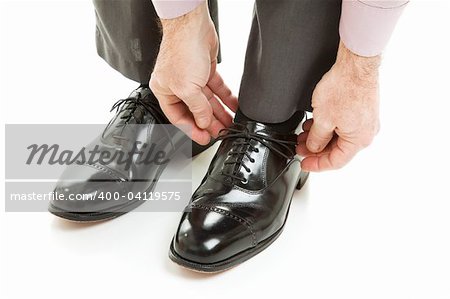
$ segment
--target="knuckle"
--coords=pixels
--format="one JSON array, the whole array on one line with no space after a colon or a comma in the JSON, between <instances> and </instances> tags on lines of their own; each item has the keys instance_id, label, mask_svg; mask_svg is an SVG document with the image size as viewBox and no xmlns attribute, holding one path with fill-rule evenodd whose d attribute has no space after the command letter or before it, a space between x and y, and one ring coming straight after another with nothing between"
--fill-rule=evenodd
<instances>
[{"instance_id":1,"label":"knuckle","mask_svg":"<svg viewBox=\"0 0 450 299\"><path fill-rule=\"evenodd\" d=\"M332 134L327 133L319 134L316 132L315 131L312 135L312 138L319 141L323 142L324 141L328 141L330 139L330 135Z\"/></svg>"},{"instance_id":2,"label":"knuckle","mask_svg":"<svg viewBox=\"0 0 450 299\"><path fill-rule=\"evenodd\" d=\"M323 109L322 109L319 111L318 112L316 108L315 114L314 112L313 117L313 123L319 128L324 129L328 129L333 128L333 120L330 116L330 113L327 111Z\"/></svg>"},{"instance_id":3,"label":"knuckle","mask_svg":"<svg viewBox=\"0 0 450 299\"><path fill-rule=\"evenodd\" d=\"M157 75L154 73L152 73L150 78L149 85L150 89L153 91L157 90L159 85L158 82Z\"/></svg>"},{"instance_id":4,"label":"knuckle","mask_svg":"<svg viewBox=\"0 0 450 299\"><path fill-rule=\"evenodd\" d=\"M167 94L170 89L168 85L163 78L156 73L155 72L151 74L149 82L149 86L152 91L156 94Z\"/></svg>"}]
</instances>

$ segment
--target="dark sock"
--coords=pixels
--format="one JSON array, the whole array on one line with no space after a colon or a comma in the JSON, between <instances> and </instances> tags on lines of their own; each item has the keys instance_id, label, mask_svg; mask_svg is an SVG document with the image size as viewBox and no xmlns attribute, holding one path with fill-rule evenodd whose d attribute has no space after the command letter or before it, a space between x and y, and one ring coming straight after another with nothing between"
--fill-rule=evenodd
<instances>
[{"instance_id":1,"label":"dark sock","mask_svg":"<svg viewBox=\"0 0 450 299\"><path fill-rule=\"evenodd\" d=\"M270 129L279 133L285 134L292 133L298 126L301 121L304 117L304 112L302 111L297 111L287 120L283 122L279 123L268 123L260 122L269 127ZM245 115L244 115L240 109L239 108L235 115L234 122L237 123L244 123L248 121L250 121L259 122L259 121L251 119Z\"/></svg>"}]
</instances>

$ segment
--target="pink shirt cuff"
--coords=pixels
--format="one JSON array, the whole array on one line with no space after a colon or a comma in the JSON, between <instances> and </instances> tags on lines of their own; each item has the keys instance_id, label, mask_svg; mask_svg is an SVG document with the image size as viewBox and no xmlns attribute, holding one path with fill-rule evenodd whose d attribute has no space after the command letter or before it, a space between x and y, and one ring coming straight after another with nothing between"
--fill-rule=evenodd
<instances>
[{"instance_id":1,"label":"pink shirt cuff","mask_svg":"<svg viewBox=\"0 0 450 299\"><path fill-rule=\"evenodd\" d=\"M342 7L342 12L339 31L341 39L348 49L358 55L367 57L379 55L386 46L398 20L404 8L408 2L407 0L343 0ZM176 18L190 12L207 0L152 0L159 18L168 19Z\"/></svg>"},{"instance_id":2,"label":"pink shirt cuff","mask_svg":"<svg viewBox=\"0 0 450 299\"><path fill-rule=\"evenodd\" d=\"M203 3L207 0L152 0L156 11L158 15L162 19L173 19L188 13L193 10L202 3Z\"/></svg>"},{"instance_id":3,"label":"pink shirt cuff","mask_svg":"<svg viewBox=\"0 0 450 299\"><path fill-rule=\"evenodd\" d=\"M342 7L342 13L340 23L340 36L342 41L348 49L358 55L367 57L379 55L386 46L398 20L402 12L408 1L400 0L387 0L383 1L379 0L362 1L356 0L343 0Z\"/></svg>"}]
</instances>

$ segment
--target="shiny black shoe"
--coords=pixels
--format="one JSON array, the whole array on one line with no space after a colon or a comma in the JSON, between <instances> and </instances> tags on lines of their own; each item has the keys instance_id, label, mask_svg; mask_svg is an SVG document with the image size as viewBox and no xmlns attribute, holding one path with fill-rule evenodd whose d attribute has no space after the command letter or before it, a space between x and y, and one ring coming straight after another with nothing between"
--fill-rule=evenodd
<instances>
[{"instance_id":1,"label":"shiny black shoe","mask_svg":"<svg viewBox=\"0 0 450 299\"><path fill-rule=\"evenodd\" d=\"M281 233L286 221L292 197L296 188L300 189L305 183L309 173L301 172L299 156L295 156L296 134L284 135L273 132L263 124L255 122L247 122L243 124L236 124L219 135L222 142L201 184L193 195L190 203L183 214L177 231L170 246L169 256L172 261L191 270L205 272L215 272L222 271L239 264L254 256L270 245Z\"/></svg>"},{"instance_id":2,"label":"shiny black shoe","mask_svg":"<svg viewBox=\"0 0 450 299\"><path fill-rule=\"evenodd\" d=\"M115 159L106 165L98 162L92 163L88 161L80 165L74 163L66 168L54 190L56 194L62 194L65 200L52 200L49 205L49 212L64 219L81 222L99 221L114 218L130 211L144 202L143 200L130 200L130 194L141 194L152 191L167 163L155 163L150 165L143 163L138 165L134 160L130 164L120 163ZM192 144L192 154L196 155L209 147L194 143L181 131L173 126L153 126L157 124L170 124L161 109L156 98L148 87L142 86L132 92L128 98L120 100L113 106L112 111L116 109L116 114L102 133L86 147L86 151L109 152L113 157L117 152L132 153L133 149L141 151L143 157L152 152L162 152L167 154L166 158L171 158L180 150ZM93 200L67 200L71 195L91 199ZM135 145L141 144L139 150ZM150 146L142 147L142 143ZM106 199L114 195L114 198Z\"/></svg>"}]
</instances>

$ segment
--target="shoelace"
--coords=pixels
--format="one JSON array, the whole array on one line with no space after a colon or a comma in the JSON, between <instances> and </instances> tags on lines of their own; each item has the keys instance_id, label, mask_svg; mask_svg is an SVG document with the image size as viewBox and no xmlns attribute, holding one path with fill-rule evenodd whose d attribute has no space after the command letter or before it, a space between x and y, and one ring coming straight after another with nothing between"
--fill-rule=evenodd
<instances>
[{"instance_id":1,"label":"shoelace","mask_svg":"<svg viewBox=\"0 0 450 299\"><path fill-rule=\"evenodd\" d=\"M136 119L135 113L138 107L143 108L143 111L150 113L154 117L161 123L166 123L165 117L161 113L160 107L159 107L158 103L149 100L143 99L141 94L139 91L136 96L118 100L112 107L110 111L116 110L116 114L120 111L128 111L128 113L124 113L120 118L124 121L116 125L119 127L122 127L128 124L132 118L135 118L139 124L143 119Z\"/></svg>"},{"instance_id":2,"label":"shoelace","mask_svg":"<svg viewBox=\"0 0 450 299\"><path fill-rule=\"evenodd\" d=\"M250 168L244 163L243 159L245 156L249 159L250 163L254 163L255 161L250 155L251 152L259 152L258 148L254 147L250 142L251 140L255 140L276 153L287 159L296 154L295 153L290 146L297 145L295 141L280 140L272 137L262 135L257 132L253 133L249 132L247 128L243 127L242 129L231 128L223 129L219 132L219 136L216 140L223 140L231 138L236 139L243 139L243 141L235 141L228 155L237 156L233 161L225 161L224 164L237 165L234 169L232 173L226 173L222 171L221 174L227 177L238 180L246 184L246 179L236 174L241 166L248 172L250 172ZM288 155L274 145L277 145L287 150L291 154ZM241 151L236 149L241 148Z\"/></svg>"}]
</instances>

